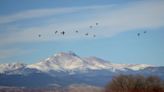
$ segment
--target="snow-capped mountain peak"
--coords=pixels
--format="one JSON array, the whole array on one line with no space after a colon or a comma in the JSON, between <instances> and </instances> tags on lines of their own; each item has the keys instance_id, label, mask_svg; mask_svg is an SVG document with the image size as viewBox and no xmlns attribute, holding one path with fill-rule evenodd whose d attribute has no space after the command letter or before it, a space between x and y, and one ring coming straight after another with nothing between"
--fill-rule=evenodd
<instances>
[{"instance_id":1,"label":"snow-capped mountain peak","mask_svg":"<svg viewBox=\"0 0 164 92\"><path fill-rule=\"evenodd\" d=\"M45 72L52 70L59 71L79 71L77 70L84 71L89 69L96 70L103 69L107 69L109 65L109 62L103 60L95 57L86 58L82 58L75 54L76 53L71 52L67 53L62 52L55 54L56 55L49 57L51 58L46 59L43 61L36 64L29 65L28 67L32 68L36 68Z\"/></svg>"},{"instance_id":2,"label":"snow-capped mountain peak","mask_svg":"<svg viewBox=\"0 0 164 92\"><path fill-rule=\"evenodd\" d=\"M43 71L48 71L52 70L61 71L65 71L69 70L78 69L82 68L84 66L83 62L84 63L82 59L75 54L73 53L69 53L71 52L67 53L62 52L55 54L56 55L49 57L51 58L46 59L43 61L36 64L29 65L28 67L32 68L36 68Z\"/></svg>"},{"instance_id":3,"label":"snow-capped mountain peak","mask_svg":"<svg viewBox=\"0 0 164 92\"><path fill-rule=\"evenodd\" d=\"M7 71L11 71L23 68L27 65L20 63L9 63L11 64L7 63L9 64L0 64L0 73L3 73Z\"/></svg>"},{"instance_id":4,"label":"snow-capped mountain peak","mask_svg":"<svg viewBox=\"0 0 164 92\"><path fill-rule=\"evenodd\" d=\"M76 53L70 52L67 53L63 52L59 52L61 53L58 53L38 63L30 65L28 65L28 68L32 68L37 69L44 72L55 71L59 71L57 72L62 71L68 72L77 71L81 71L83 72L89 70L98 70L107 69L112 71L113 72L117 71L115 70L123 71L127 69L136 70L144 69L145 68L150 66L151 65L137 64L117 64L111 63L108 61L106 61L102 59L95 57L82 58L75 54Z\"/></svg>"},{"instance_id":5,"label":"snow-capped mountain peak","mask_svg":"<svg viewBox=\"0 0 164 92\"><path fill-rule=\"evenodd\" d=\"M140 64L118 64L110 63L110 62L96 57L92 57L84 58L80 57L74 53L72 52L60 52L40 62L33 64L29 65L25 65L20 63L4 64L0 64L0 73L2 73L6 71L11 71L24 68L32 69L47 73L51 72L49 71L64 72L71 72L69 73L76 72L87 72L89 70L109 70L113 72L117 71L115 70L122 71L126 71L124 70L129 69L135 71L149 67L150 67L150 65Z\"/></svg>"}]
</instances>

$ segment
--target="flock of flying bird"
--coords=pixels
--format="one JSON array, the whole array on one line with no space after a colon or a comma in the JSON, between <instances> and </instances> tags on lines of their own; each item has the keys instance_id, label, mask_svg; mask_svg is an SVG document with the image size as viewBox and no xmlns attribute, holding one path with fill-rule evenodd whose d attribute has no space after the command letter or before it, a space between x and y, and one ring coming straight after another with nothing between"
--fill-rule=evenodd
<instances>
[{"instance_id":1,"label":"flock of flying bird","mask_svg":"<svg viewBox=\"0 0 164 92\"><path fill-rule=\"evenodd\" d=\"M138 38L141 34L142 33L137 33ZM145 34L148 32L146 31L142 32Z\"/></svg>"},{"instance_id":2,"label":"flock of flying bird","mask_svg":"<svg viewBox=\"0 0 164 92\"><path fill-rule=\"evenodd\" d=\"M64 31L60 31L56 30L54 33L54 34L58 34L65 35L67 33ZM89 36L89 33L88 32L83 35L88 36ZM90 28L91 29L95 26L92 25L88 27ZM38 37L41 37L43 35L39 34L38 33ZM79 33L78 29L77 31L76 29L75 33ZM100 25L98 24L100 23L95 23L96 26ZM93 36L94 37L96 37L95 33Z\"/></svg>"},{"instance_id":3,"label":"flock of flying bird","mask_svg":"<svg viewBox=\"0 0 164 92\"><path fill-rule=\"evenodd\" d=\"M64 31L59 31L57 30L53 33L57 34L60 33L58 34L64 35L67 33ZM95 26L92 25L90 25L89 28L91 29ZM88 32L83 35L88 36L89 36L89 33ZM142 33L137 33L138 38L141 34ZM39 34L38 33L38 37L41 37L43 35ZM95 25L98 26L100 24L96 22ZM77 31L76 29L75 33L79 33L78 29ZM145 34L148 32L146 31L142 32ZM95 33L93 36L94 37L96 37Z\"/></svg>"}]
</instances>

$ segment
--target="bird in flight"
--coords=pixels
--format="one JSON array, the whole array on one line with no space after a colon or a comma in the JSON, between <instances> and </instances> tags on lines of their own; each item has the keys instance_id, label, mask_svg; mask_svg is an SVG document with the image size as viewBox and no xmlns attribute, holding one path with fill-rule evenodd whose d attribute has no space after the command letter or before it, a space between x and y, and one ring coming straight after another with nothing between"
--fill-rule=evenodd
<instances>
[{"instance_id":1,"label":"bird in flight","mask_svg":"<svg viewBox=\"0 0 164 92\"><path fill-rule=\"evenodd\" d=\"M39 34L38 37L41 37L41 34Z\"/></svg>"},{"instance_id":2,"label":"bird in flight","mask_svg":"<svg viewBox=\"0 0 164 92\"><path fill-rule=\"evenodd\" d=\"M137 36L140 36L140 33L137 33Z\"/></svg>"},{"instance_id":3,"label":"bird in flight","mask_svg":"<svg viewBox=\"0 0 164 92\"><path fill-rule=\"evenodd\" d=\"M87 36L88 36L88 33L84 34Z\"/></svg>"},{"instance_id":4,"label":"bird in flight","mask_svg":"<svg viewBox=\"0 0 164 92\"><path fill-rule=\"evenodd\" d=\"M78 30L74 31L77 33L78 33Z\"/></svg>"},{"instance_id":5,"label":"bird in flight","mask_svg":"<svg viewBox=\"0 0 164 92\"><path fill-rule=\"evenodd\" d=\"M93 26L89 26L89 28L93 28Z\"/></svg>"},{"instance_id":6,"label":"bird in flight","mask_svg":"<svg viewBox=\"0 0 164 92\"><path fill-rule=\"evenodd\" d=\"M146 31L144 31L144 34L148 32Z\"/></svg>"},{"instance_id":7,"label":"bird in flight","mask_svg":"<svg viewBox=\"0 0 164 92\"><path fill-rule=\"evenodd\" d=\"M63 31L60 33L63 35L66 33Z\"/></svg>"},{"instance_id":8,"label":"bird in flight","mask_svg":"<svg viewBox=\"0 0 164 92\"><path fill-rule=\"evenodd\" d=\"M55 31L55 34L59 33L57 32L59 31Z\"/></svg>"},{"instance_id":9,"label":"bird in flight","mask_svg":"<svg viewBox=\"0 0 164 92\"><path fill-rule=\"evenodd\" d=\"M97 26L99 23L96 23Z\"/></svg>"}]
</instances>

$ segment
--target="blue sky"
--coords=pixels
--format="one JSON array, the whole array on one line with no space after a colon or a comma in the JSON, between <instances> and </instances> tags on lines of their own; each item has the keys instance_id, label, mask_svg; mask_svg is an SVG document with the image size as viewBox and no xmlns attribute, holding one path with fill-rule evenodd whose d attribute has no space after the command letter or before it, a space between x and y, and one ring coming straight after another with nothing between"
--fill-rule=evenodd
<instances>
[{"instance_id":1,"label":"blue sky","mask_svg":"<svg viewBox=\"0 0 164 92\"><path fill-rule=\"evenodd\" d=\"M22 62L29 64L37 62L55 54L62 51L63 52L73 51L80 56L85 57L92 56L96 56L103 59L108 60L114 63L139 64L144 63L144 64L159 65L164 65L164 11L164 0L98 0L34 0L1 0L0 3L0 63ZM54 34L55 30L61 31L65 30L66 34L63 36L60 34ZM79 33L75 33L75 29L79 31ZM90 34L87 36L83 35L86 33ZM138 38L137 33L141 34ZM38 34L41 34L41 37L38 37ZM93 25L92 29L88 28ZM95 23L99 23L96 27ZM143 33L146 29L147 33ZM93 35L97 35L94 39Z\"/></svg>"}]
</instances>

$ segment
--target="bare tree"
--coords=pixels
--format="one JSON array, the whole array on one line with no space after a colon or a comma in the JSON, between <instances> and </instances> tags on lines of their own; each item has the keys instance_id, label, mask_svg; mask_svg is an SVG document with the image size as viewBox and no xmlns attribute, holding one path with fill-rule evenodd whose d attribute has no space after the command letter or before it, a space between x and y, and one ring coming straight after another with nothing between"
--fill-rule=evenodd
<instances>
[{"instance_id":1,"label":"bare tree","mask_svg":"<svg viewBox=\"0 0 164 92\"><path fill-rule=\"evenodd\" d=\"M110 83L106 86L105 91L106 92L164 92L163 82L159 77L155 76L143 77L145 76L139 75L118 75L120 76L115 76Z\"/></svg>"}]
</instances>

